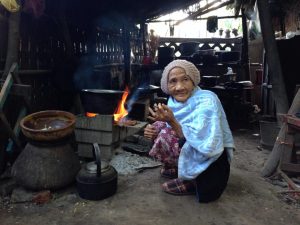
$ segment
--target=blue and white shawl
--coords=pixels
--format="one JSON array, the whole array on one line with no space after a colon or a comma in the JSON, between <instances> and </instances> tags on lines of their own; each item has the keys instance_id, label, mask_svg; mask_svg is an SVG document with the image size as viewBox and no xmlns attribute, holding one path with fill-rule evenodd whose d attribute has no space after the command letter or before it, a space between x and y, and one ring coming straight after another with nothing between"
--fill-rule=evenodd
<instances>
[{"instance_id":1,"label":"blue and white shawl","mask_svg":"<svg viewBox=\"0 0 300 225\"><path fill-rule=\"evenodd\" d=\"M222 106L219 99L213 92L196 87L191 97L184 103L176 101L174 98L170 97L168 101L168 105L172 110L176 119L181 125L186 141L181 150L178 163L178 177L187 180L194 179L201 173L208 168L208 166L218 159L218 158L222 153L225 148L228 152L228 159L231 160L232 156L232 151L234 147L234 141Z\"/></svg>"}]
</instances>

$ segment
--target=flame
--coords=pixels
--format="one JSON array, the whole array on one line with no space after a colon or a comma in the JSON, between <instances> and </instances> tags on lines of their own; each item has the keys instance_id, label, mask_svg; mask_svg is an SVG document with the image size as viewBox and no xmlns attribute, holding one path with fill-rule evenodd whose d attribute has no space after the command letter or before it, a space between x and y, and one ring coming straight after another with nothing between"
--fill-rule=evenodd
<instances>
[{"instance_id":1,"label":"flame","mask_svg":"<svg viewBox=\"0 0 300 225\"><path fill-rule=\"evenodd\" d=\"M114 121L118 122L127 115L128 115L128 111L125 108L125 103L129 93L129 89L130 88L126 87L122 96L122 98L119 103L114 113Z\"/></svg>"},{"instance_id":2,"label":"flame","mask_svg":"<svg viewBox=\"0 0 300 225\"><path fill-rule=\"evenodd\" d=\"M99 114L96 113L86 112L86 116L89 117L95 117Z\"/></svg>"}]
</instances>

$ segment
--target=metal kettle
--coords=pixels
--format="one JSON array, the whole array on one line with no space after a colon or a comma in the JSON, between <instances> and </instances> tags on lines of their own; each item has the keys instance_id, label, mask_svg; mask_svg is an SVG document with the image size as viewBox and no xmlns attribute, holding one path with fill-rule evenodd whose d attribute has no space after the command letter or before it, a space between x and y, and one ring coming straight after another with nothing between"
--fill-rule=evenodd
<instances>
[{"instance_id":1,"label":"metal kettle","mask_svg":"<svg viewBox=\"0 0 300 225\"><path fill-rule=\"evenodd\" d=\"M113 167L106 162L102 161L100 157L101 153L100 152L100 148L98 144L94 142L93 146L94 150L95 161L90 162L85 165L79 172L76 177L77 187L78 193L80 197L85 199L92 200L100 200L108 197L116 193L117 189L117 184L118 176L117 172L114 167Z\"/></svg>"}]
</instances>

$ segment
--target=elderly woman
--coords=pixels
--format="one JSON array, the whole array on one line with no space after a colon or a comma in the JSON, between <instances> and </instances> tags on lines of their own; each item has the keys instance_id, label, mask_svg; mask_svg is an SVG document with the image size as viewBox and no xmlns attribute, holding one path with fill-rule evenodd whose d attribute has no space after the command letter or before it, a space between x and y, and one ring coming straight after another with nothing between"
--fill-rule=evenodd
<instances>
[{"instance_id":1,"label":"elderly woman","mask_svg":"<svg viewBox=\"0 0 300 225\"><path fill-rule=\"evenodd\" d=\"M191 62L184 60L174 60L166 66L163 72L161 80L161 90L170 96L167 105L163 104L155 104L154 107L149 109L150 113L149 119L156 121L152 124L147 125L144 131L144 137L154 140L153 146L149 153L153 157L162 162L164 165L160 172L162 176L172 179L162 185L162 190L168 193L177 195L196 194L198 202L208 202L213 201L219 198L225 189L228 181L230 170L230 162L234 145L233 138L222 106L217 96L212 92L207 90L203 90L198 87L200 80L200 72Z\"/></svg>"}]
</instances>

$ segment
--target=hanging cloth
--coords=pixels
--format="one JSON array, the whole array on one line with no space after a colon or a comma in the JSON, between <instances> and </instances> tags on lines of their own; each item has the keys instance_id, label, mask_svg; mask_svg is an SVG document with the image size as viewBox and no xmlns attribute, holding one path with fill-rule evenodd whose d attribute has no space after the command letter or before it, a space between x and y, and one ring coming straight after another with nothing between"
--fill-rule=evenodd
<instances>
[{"instance_id":1,"label":"hanging cloth","mask_svg":"<svg viewBox=\"0 0 300 225\"><path fill-rule=\"evenodd\" d=\"M207 18L207 31L209 31L211 33L215 33L218 29L218 17L216 16L211 16Z\"/></svg>"},{"instance_id":2,"label":"hanging cloth","mask_svg":"<svg viewBox=\"0 0 300 225\"><path fill-rule=\"evenodd\" d=\"M18 11L20 8L20 4L19 6L17 2L16 1L16 0L0 0L0 2L8 11L13 13Z\"/></svg>"}]
</instances>

